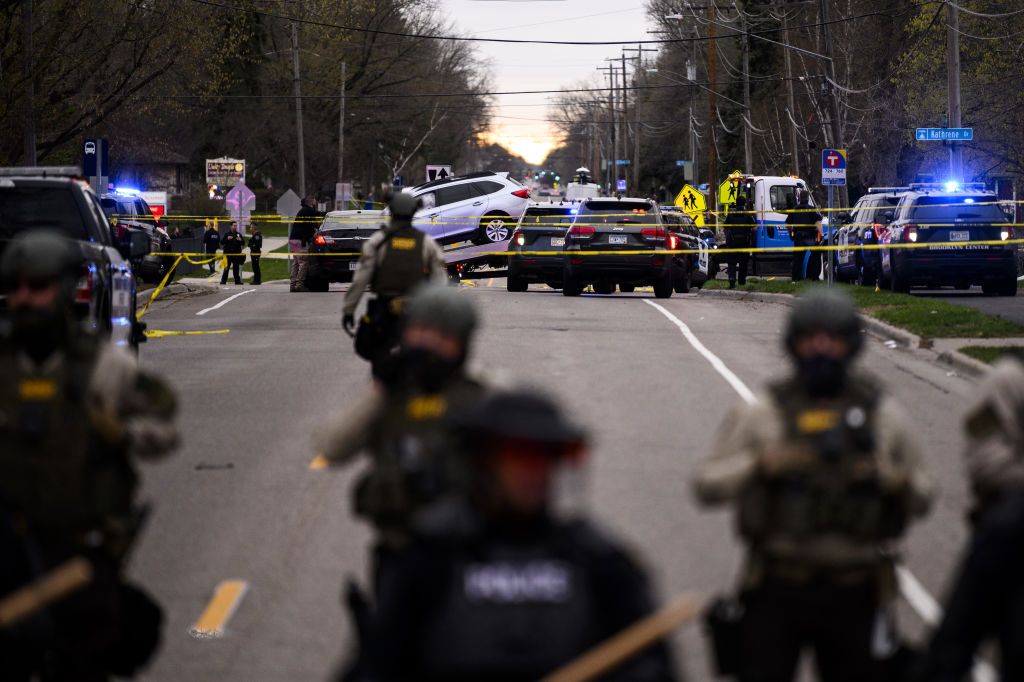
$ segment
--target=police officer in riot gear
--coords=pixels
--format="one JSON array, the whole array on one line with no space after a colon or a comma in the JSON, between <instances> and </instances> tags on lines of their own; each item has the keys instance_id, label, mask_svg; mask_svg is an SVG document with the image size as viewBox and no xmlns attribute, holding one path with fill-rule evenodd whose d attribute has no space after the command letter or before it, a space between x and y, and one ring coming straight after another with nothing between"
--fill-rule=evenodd
<instances>
[{"instance_id":1,"label":"police officer in riot gear","mask_svg":"<svg viewBox=\"0 0 1024 682\"><path fill-rule=\"evenodd\" d=\"M143 516L134 501L138 481L132 457L157 457L176 447L175 398L161 380L138 369L135 359L83 329L72 312L74 290L81 266L72 244L55 234L26 232L9 242L0 261L0 281L6 296L10 327L0 337L0 550L0 594L9 594L77 556L90 562L92 579L88 586L16 626L0 630L0 665L4 679L97 680L112 674L131 675L149 659L158 644L161 609L145 593L120 579L122 565Z\"/></svg>"},{"instance_id":2,"label":"police officer in riot gear","mask_svg":"<svg viewBox=\"0 0 1024 682\"><path fill-rule=\"evenodd\" d=\"M734 207L729 213L724 224L726 248L730 250L749 248L754 245L756 225L754 218L747 210L747 196L740 195L736 198ZM741 286L746 284L746 280L749 261L749 252L732 251L727 255L728 265L727 272L730 290L735 288L738 268L739 282Z\"/></svg>"},{"instance_id":3,"label":"police officer in riot gear","mask_svg":"<svg viewBox=\"0 0 1024 682\"><path fill-rule=\"evenodd\" d=\"M464 468L453 447L447 418L452 411L481 400L485 387L465 370L478 315L467 295L443 284L433 283L421 286L407 301L398 354L381 386L377 386L349 412L336 419L321 437L320 452L330 464L346 465L364 450L371 457L371 466L354 490L354 513L373 524L376 531L375 576L384 560L407 542L411 515L425 504L446 495L464 484Z\"/></svg>"},{"instance_id":4,"label":"police officer in riot gear","mask_svg":"<svg viewBox=\"0 0 1024 682\"><path fill-rule=\"evenodd\" d=\"M736 504L739 531L748 548L737 607L722 612L733 614L726 622L712 619L717 649L734 651L733 660L719 660L720 673L736 675L741 682L785 682L793 679L802 648L812 648L822 682L861 682L883 679L897 652L891 608L896 589L894 573L897 545L911 520L927 511L931 492L910 426L899 404L882 394L878 384L850 368L862 345L859 317L851 301L841 294L820 289L799 300L785 332L785 346L796 368L792 375L773 384L759 401L739 407L724 423L712 457L701 466L694 481L697 497L704 505Z\"/></svg>"},{"instance_id":5,"label":"police officer in riot gear","mask_svg":"<svg viewBox=\"0 0 1024 682\"><path fill-rule=\"evenodd\" d=\"M553 483L559 470L582 461L585 433L564 418L555 403L530 391L499 392L453 419L472 469L473 484L462 499L437 503L418 516L413 543L399 554L380 586L378 606L371 619L362 650L365 678L385 682L414 679L428 682L482 680L524 681L540 679L654 610L647 577L618 543L586 520L558 518L553 511ZM667 648L659 643L602 679L669 680L673 677Z\"/></svg>"},{"instance_id":6,"label":"police officer in riot gear","mask_svg":"<svg viewBox=\"0 0 1024 682\"><path fill-rule=\"evenodd\" d=\"M792 259L791 278L794 283L803 279L817 280L821 272L821 256L819 252L798 248L815 246L820 242L822 234L822 217L811 205L809 192L801 187L796 190L795 207L787 212L786 226L796 248L793 252Z\"/></svg>"},{"instance_id":7,"label":"police officer in riot gear","mask_svg":"<svg viewBox=\"0 0 1024 682\"><path fill-rule=\"evenodd\" d=\"M390 360L398 338L403 301L416 286L427 280L443 281L447 275L441 248L429 237L412 225L412 219L420 205L419 199L406 192L395 192L389 200L390 224L372 236L364 245L359 263L343 304L342 327L350 334L355 334L357 353L371 361L375 378L380 378L385 366ZM355 333L355 312L368 285L377 296L371 300L361 321L359 333Z\"/></svg>"}]
</instances>

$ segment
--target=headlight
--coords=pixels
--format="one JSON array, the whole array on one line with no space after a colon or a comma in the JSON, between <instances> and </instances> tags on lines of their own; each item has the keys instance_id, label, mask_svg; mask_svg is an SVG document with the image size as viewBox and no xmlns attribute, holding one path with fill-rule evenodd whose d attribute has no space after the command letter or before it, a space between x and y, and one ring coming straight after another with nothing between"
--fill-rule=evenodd
<instances>
[{"instance_id":1,"label":"headlight","mask_svg":"<svg viewBox=\"0 0 1024 682\"><path fill-rule=\"evenodd\" d=\"M1005 229L1003 229L1000 233L1000 239L1004 241L1009 240L1011 235L1010 231Z\"/></svg>"}]
</instances>

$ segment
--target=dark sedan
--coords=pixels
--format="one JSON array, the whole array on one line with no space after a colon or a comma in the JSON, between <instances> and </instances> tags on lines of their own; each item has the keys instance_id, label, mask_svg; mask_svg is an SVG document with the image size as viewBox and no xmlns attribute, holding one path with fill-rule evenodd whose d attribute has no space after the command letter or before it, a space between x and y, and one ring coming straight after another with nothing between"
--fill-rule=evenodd
<instances>
[{"instance_id":1,"label":"dark sedan","mask_svg":"<svg viewBox=\"0 0 1024 682\"><path fill-rule=\"evenodd\" d=\"M314 235L309 247L310 252L306 283L307 288L311 291L327 291L331 282L351 282L358 263L363 244L380 228L380 213L373 211L365 213L361 211L339 211L328 214Z\"/></svg>"},{"instance_id":2,"label":"dark sedan","mask_svg":"<svg viewBox=\"0 0 1024 682\"><path fill-rule=\"evenodd\" d=\"M563 250L567 233L577 209L575 204L557 203L536 203L528 205L509 244L509 250L512 254L508 259L507 291L522 292L527 290L530 282L545 283L552 288L558 289L562 287L563 267Z\"/></svg>"}]
</instances>

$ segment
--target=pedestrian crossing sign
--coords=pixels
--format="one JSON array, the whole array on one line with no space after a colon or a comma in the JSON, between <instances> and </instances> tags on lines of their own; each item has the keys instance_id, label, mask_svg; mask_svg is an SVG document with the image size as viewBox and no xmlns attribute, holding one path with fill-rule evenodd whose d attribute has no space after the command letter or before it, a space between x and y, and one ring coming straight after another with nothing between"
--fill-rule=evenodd
<instances>
[{"instance_id":1,"label":"pedestrian crossing sign","mask_svg":"<svg viewBox=\"0 0 1024 682\"><path fill-rule=\"evenodd\" d=\"M674 205L682 208L683 212L694 221L697 226L704 226L704 214L707 209L707 201L705 195L688 184L685 184L674 200Z\"/></svg>"}]
</instances>

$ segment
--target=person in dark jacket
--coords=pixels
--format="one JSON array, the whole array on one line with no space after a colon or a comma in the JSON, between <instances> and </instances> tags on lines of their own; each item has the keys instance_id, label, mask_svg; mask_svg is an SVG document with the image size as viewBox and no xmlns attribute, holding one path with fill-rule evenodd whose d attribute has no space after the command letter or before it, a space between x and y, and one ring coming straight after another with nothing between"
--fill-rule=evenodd
<instances>
[{"instance_id":1,"label":"person in dark jacket","mask_svg":"<svg viewBox=\"0 0 1024 682\"><path fill-rule=\"evenodd\" d=\"M792 238L796 248L793 252L791 276L793 283L805 278L816 281L820 275L821 265L820 253L798 248L814 246L820 241L822 216L814 210L810 203L810 194L806 189L800 188L796 192L796 207L791 211L787 211L786 226ZM806 270L804 264L807 259Z\"/></svg>"},{"instance_id":2,"label":"person in dark jacket","mask_svg":"<svg viewBox=\"0 0 1024 682\"><path fill-rule=\"evenodd\" d=\"M220 244L220 238L219 233L215 225L211 226L207 225L203 240L207 257L211 259L209 263L209 269L211 274L215 273L216 269L216 260L213 258L216 254Z\"/></svg>"},{"instance_id":3,"label":"person in dark jacket","mask_svg":"<svg viewBox=\"0 0 1024 682\"><path fill-rule=\"evenodd\" d=\"M498 392L452 420L464 443L463 452L476 481L465 498L435 504L420 516L413 542L381 576L378 606L370 616L363 641L364 674L349 678L384 682L402 680L439 681L498 680L505 682L539 680L655 610L646 575L619 543L589 521L560 518L553 510L555 476L558 469L582 461L584 434L548 398L529 391ZM601 679L641 681L674 679L668 647L657 643Z\"/></svg>"},{"instance_id":4,"label":"person in dark jacket","mask_svg":"<svg viewBox=\"0 0 1024 682\"><path fill-rule=\"evenodd\" d=\"M244 247L244 238L238 231L238 223L232 223L229 231L224 237L221 244L224 255L227 256L227 262L222 274L221 283L223 285L227 283L229 269L233 272L234 282L237 286L243 284L240 273L241 267L245 257L241 254Z\"/></svg>"},{"instance_id":5,"label":"person in dark jacket","mask_svg":"<svg viewBox=\"0 0 1024 682\"><path fill-rule=\"evenodd\" d=\"M293 256L290 274L290 291L295 292L307 291L306 284L306 277L308 265L308 246L318 226L319 218L323 216L316 208L316 199L314 195L309 195L303 200L302 205L289 229L289 249Z\"/></svg>"},{"instance_id":6,"label":"person in dark jacket","mask_svg":"<svg viewBox=\"0 0 1024 682\"><path fill-rule=\"evenodd\" d=\"M727 250L748 248L753 245L756 223L753 217L747 210L747 197L742 195L736 198L734 209L729 213L725 222L725 243ZM739 285L745 285L750 254L746 252L730 251L727 255L729 289L735 288L737 276L737 265L739 270Z\"/></svg>"},{"instance_id":7,"label":"person in dark jacket","mask_svg":"<svg viewBox=\"0 0 1024 682\"><path fill-rule=\"evenodd\" d=\"M248 245L252 264L253 274L253 278L252 285L261 285L261 275L260 262L262 250L263 238L261 231L258 225L252 225L252 234L249 239Z\"/></svg>"}]
</instances>

